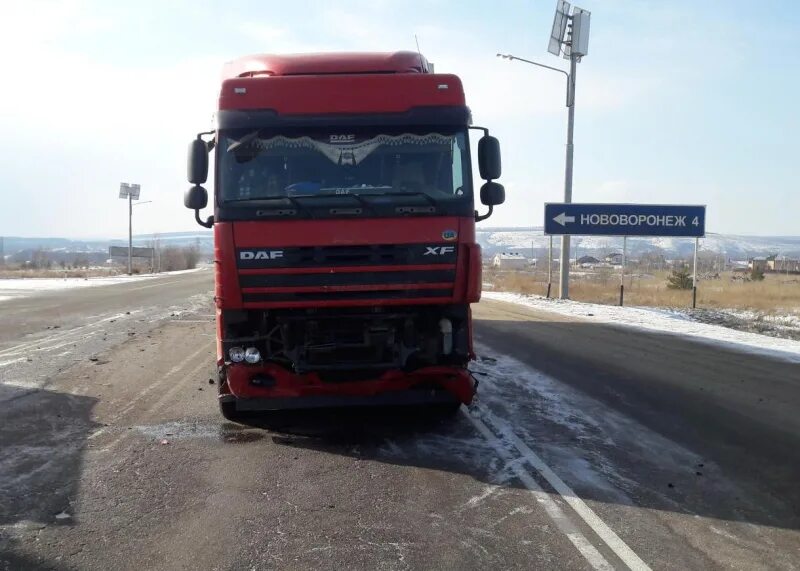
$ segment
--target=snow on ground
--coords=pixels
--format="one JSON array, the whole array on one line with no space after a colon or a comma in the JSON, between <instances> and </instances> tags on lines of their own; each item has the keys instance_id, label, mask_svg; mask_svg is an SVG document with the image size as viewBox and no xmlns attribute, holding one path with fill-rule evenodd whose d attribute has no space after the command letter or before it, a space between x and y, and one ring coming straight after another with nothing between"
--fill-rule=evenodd
<instances>
[{"instance_id":1,"label":"snow on ground","mask_svg":"<svg viewBox=\"0 0 800 571\"><path fill-rule=\"evenodd\" d=\"M686 470L702 461L695 453L649 429L630 417L571 387L528 366L511 356L495 353L480 343L475 346L480 358L469 367L482 383L478 393L478 409L498 418L526 442L536 445L536 450L555 471L571 485L583 490L592 489L602 493L606 500L629 505L638 485L624 466L619 466L612 460L615 449L624 450L639 462L651 465L651 473L660 473L668 480L666 472Z\"/></svg>"},{"instance_id":2,"label":"snow on ground","mask_svg":"<svg viewBox=\"0 0 800 571\"><path fill-rule=\"evenodd\" d=\"M684 314L656 309L610 306L578 302L569 300L546 299L540 296L527 296L506 292L483 292L484 298L508 302L554 313L617 326L624 326L689 337L697 341L736 350L768 355L792 362L800 363L800 342L731 329L723 326L696 322Z\"/></svg>"},{"instance_id":3,"label":"snow on ground","mask_svg":"<svg viewBox=\"0 0 800 571\"><path fill-rule=\"evenodd\" d=\"M27 297L36 293L44 291L58 290L121 284L152 279L163 276L172 276L199 271L202 267L196 269L167 272L156 274L141 274L130 276L125 275L101 277L79 278L10 278L6 279L0 278L0 302L21 297Z\"/></svg>"}]
</instances>

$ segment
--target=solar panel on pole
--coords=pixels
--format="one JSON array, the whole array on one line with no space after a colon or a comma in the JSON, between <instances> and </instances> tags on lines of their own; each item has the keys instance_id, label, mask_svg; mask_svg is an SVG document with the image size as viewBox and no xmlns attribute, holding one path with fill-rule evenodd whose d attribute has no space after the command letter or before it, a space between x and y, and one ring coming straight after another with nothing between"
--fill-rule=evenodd
<instances>
[{"instance_id":1,"label":"solar panel on pole","mask_svg":"<svg viewBox=\"0 0 800 571\"><path fill-rule=\"evenodd\" d=\"M558 0L549 42L548 51L554 55L558 56L561 52L561 48L569 19L570 3L565 0Z\"/></svg>"}]
</instances>

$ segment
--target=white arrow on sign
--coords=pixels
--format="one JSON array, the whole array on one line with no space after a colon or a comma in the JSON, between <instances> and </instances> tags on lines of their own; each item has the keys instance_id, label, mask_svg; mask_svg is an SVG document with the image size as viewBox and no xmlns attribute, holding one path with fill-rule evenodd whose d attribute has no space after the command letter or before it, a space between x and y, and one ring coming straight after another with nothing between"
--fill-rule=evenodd
<instances>
[{"instance_id":1,"label":"white arrow on sign","mask_svg":"<svg viewBox=\"0 0 800 571\"><path fill-rule=\"evenodd\" d=\"M575 216L567 216L565 212L563 212L552 219L563 226L568 222L575 222Z\"/></svg>"}]
</instances>

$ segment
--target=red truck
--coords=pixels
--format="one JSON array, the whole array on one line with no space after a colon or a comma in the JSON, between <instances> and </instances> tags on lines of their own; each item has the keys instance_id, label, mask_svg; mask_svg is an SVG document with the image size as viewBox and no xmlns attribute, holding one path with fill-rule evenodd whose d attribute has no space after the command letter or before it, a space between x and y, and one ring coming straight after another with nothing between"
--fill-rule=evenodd
<instances>
[{"instance_id":1,"label":"red truck","mask_svg":"<svg viewBox=\"0 0 800 571\"><path fill-rule=\"evenodd\" d=\"M194 210L197 223L213 229L219 401L222 415L234 421L247 411L375 404L431 404L452 410L472 400L477 385L466 368L473 355L470 304L479 301L481 290L481 256L474 225L504 201L504 188L495 181L501 174L499 143L485 128L473 127L459 77L437 73L420 53L398 52L247 56L229 63L224 68L215 131L198 134L190 145L185 206ZM479 195L488 212L480 216L474 207L469 129L482 131L477 147L480 176L485 180ZM205 188L211 151L214 155L214 215L204 220L199 216L209 199Z\"/></svg>"}]
</instances>

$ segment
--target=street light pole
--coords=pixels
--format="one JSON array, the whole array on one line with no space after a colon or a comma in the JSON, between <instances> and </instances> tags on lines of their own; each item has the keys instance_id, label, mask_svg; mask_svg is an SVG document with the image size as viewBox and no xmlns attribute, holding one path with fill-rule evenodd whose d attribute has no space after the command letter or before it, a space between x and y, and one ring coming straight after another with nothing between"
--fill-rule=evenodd
<instances>
[{"instance_id":1,"label":"street light pole","mask_svg":"<svg viewBox=\"0 0 800 571\"><path fill-rule=\"evenodd\" d=\"M120 183L119 198L128 200L129 206L129 236L128 259L128 275L132 275L132 214L133 200L139 200L140 194L140 185L138 184Z\"/></svg>"},{"instance_id":2,"label":"street light pole","mask_svg":"<svg viewBox=\"0 0 800 571\"><path fill-rule=\"evenodd\" d=\"M564 202L572 203L573 168L574 143L573 143L575 108L575 80L577 65L577 57L573 53L570 57L570 72L567 76L567 93L568 121L565 168ZM569 299L569 275L570 241L570 235L562 235L561 242L559 297L563 299Z\"/></svg>"},{"instance_id":3,"label":"street light pole","mask_svg":"<svg viewBox=\"0 0 800 571\"><path fill-rule=\"evenodd\" d=\"M564 190L564 203L572 203L574 145L573 141L575 104L575 90L577 63L588 54L588 46L590 22L590 13L576 6L570 15L571 5L565 0L557 0L553 24L548 48L548 52L556 56L563 56L571 62L569 74L564 70L514 56L510 54L497 54L497 56L510 60L517 60L562 73L567 77L566 103L568 110L568 120ZM570 237L567 233L561 239L559 298L569 299Z\"/></svg>"},{"instance_id":4,"label":"street light pole","mask_svg":"<svg viewBox=\"0 0 800 571\"><path fill-rule=\"evenodd\" d=\"M497 56L509 60L516 60L561 73L566 76L566 102L568 110L567 140L566 151L564 189L564 203L572 203L573 173L574 139L575 105L575 80L577 67L578 55L573 52L570 56L570 72L512 55L498 53ZM562 235L561 240L560 268L559 277L559 298L564 299L569 299L570 239L570 235Z\"/></svg>"},{"instance_id":5,"label":"street light pole","mask_svg":"<svg viewBox=\"0 0 800 571\"><path fill-rule=\"evenodd\" d=\"M133 203L132 200L132 196L129 192L128 196L129 208L129 236L128 259L128 276L132 275L132 207Z\"/></svg>"}]
</instances>

